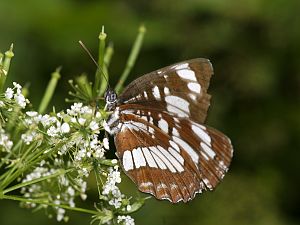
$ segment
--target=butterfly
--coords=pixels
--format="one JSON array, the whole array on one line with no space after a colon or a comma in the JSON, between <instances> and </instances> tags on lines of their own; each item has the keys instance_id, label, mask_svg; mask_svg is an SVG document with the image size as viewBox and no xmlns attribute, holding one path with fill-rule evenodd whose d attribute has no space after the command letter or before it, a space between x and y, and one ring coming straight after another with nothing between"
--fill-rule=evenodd
<instances>
[{"instance_id":1,"label":"butterfly","mask_svg":"<svg viewBox=\"0 0 300 225\"><path fill-rule=\"evenodd\" d=\"M230 139L219 131L204 124L209 106L211 97L207 92L213 69L209 60L200 58L185 61L151 72L136 79L127 86L119 97L112 89L108 89L105 94L106 107L111 113L103 125L106 131L113 136L121 166L125 172L138 187L140 191L154 195L158 199L166 199L174 203L182 201L186 202L194 198L196 194L206 190L213 190L223 178L229 167L233 153L233 149Z\"/></svg>"}]
</instances>

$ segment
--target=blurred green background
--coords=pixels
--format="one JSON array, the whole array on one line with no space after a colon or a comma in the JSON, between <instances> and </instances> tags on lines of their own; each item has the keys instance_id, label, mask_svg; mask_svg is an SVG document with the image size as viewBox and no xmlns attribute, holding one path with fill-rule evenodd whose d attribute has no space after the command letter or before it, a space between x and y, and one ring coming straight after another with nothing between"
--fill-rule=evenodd
<instances>
[{"instance_id":1,"label":"blurred green background","mask_svg":"<svg viewBox=\"0 0 300 225\"><path fill-rule=\"evenodd\" d=\"M62 76L57 92L52 103L62 110L68 104L64 103L69 87L67 81L84 72L88 72L92 79L95 70L94 66L78 44L81 39L96 56L98 45L98 35L103 24L108 35L109 40L113 42L115 50L110 69L112 84L116 82L124 66L139 25L143 23L148 27L142 51L128 81L143 74L182 60L198 57L210 58L214 66L215 74L211 83L210 92L213 96L207 123L227 134L232 140L235 150L232 165L222 184L213 192L198 195L191 203L174 205L152 199L148 201L143 209L133 215L137 224L189 224L193 225L228 224L300 224L300 181L299 177L300 161L299 137L300 131L300 36L300 0L234 0L224 1L220 0L150 1L142 0L120 1L48 0L0 0L0 50L5 51L12 41L15 45L15 56L11 69L9 81L17 81L23 85L30 80L30 101L37 106L52 72L58 66L63 65ZM48 219L43 212L32 213L28 210L19 208L16 202L0 201L0 223L5 225L30 224L58 224L54 219ZM69 224L89 224L90 216L72 212ZM124 177L123 189L127 192L136 194L136 187ZM95 186L91 182L90 195L87 204L91 206L97 199Z\"/></svg>"}]
</instances>

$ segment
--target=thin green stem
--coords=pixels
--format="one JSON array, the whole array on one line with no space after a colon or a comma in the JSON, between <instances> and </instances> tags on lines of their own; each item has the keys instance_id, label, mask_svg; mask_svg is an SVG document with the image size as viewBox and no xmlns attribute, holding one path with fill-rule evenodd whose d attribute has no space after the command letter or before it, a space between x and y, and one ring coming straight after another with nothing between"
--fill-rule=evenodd
<instances>
[{"instance_id":1,"label":"thin green stem","mask_svg":"<svg viewBox=\"0 0 300 225\"><path fill-rule=\"evenodd\" d=\"M123 87L124 83L126 80L128 76L136 61L136 60L141 48L146 30L144 26L139 27L139 31L133 46L130 53L129 57L127 61L126 66L115 88L116 92L119 93Z\"/></svg>"},{"instance_id":2,"label":"thin green stem","mask_svg":"<svg viewBox=\"0 0 300 225\"><path fill-rule=\"evenodd\" d=\"M19 148L22 143L22 140L20 140L16 143L18 144L15 144L8 154L3 158L1 159L2 161L0 163L0 167L1 169L6 162L6 160L8 160L12 155L14 153L15 149ZM1 181L1 177L0 179Z\"/></svg>"},{"instance_id":3,"label":"thin green stem","mask_svg":"<svg viewBox=\"0 0 300 225\"><path fill-rule=\"evenodd\" d=\"M100 185L99 180L99 176L97 166L94 166L94 170L96 181L98 193L99 197L101 194Z\"/></svg>"},{"instance_id":4,"label":"thin green stem","mask_svg":"<svg viewBox=\"0 0 300 225\"><path fill-rule=\"evenodd\" d=\"M109 43L109 44L106 49L104 57L104 63L107 69L108 67L109 69L109 67L111 60L112 57L114 52L113 45L114 44Z\"/></svg>"},{"instance_id":5,"label":"thin green stem","mask_svg":"<svg viewBox=\"0 0 300 225\"><path fill-rule=\"evenodd\" d=\"M3 66L4 67L0 68L2 72L0 74L0 93L4 92L3 91L3 90L7 76L7 75L9 71L11 60L14 56L13 49L13 45L12 43L9 50L5 52L5 57L3 62ZM2 59L1 60L2 62Z\"/></svg>"},{"instance_id":6,"label":"thin green stem","mask_svg":"<svg viewBox=\"0 0 300 225\"><path fill-rule=\"evenodd\" d=\"M72 207L67 205L63 205L51 203L47 201L35 199L27 199L22 197L11 195L2 195L1 198L4 199L18 201L27 203L31 203L42 204L54 207L62 208L74 211L76 211L91 214L96 215L100 213L102 213L95 210L83 209L84 208Z\"/></svg>"},{"instance_id":7,"label":"thin green stem","mask_svg":"<svg viewBox=\"0 0 300 225\"><path fill-rule=\"evenodd\" d=\"M70 169L66 170L62 169L50 175L35 179L34 179L30 181L24 182L13 186L4 190L3 189L3 194L5 194L9 192L13 191L32 184L40 182L44 180L50 179L67 173L73 171L73 169Z\"/></svg>"},{"instance_id":8,"label":"thin green stem","mask_svg":"<svg viewBox=\"0 0 300 225\"><path fill-rule=\"evenodd\" d=\"M95 76L94 92L94 96L96 97L101 95L104 93L101 93L103 89L105 90L107 83L106 79L108 79L108 77L105 77L103 76L107 76L105 69L104 59L105 53L105 49L106 43L105 43L107 35L104 31L104 27L102 27L102 30L100 34L99 35L99 43L98 62L99 67L97 70Z\"/></svg>"},{"instance_id":9,"label":"thin green stem","mask_svg":"<svg viewBox=\"0 0 300 225\"><path fill-rule=\"evenodd\" d=\"M109 44L107 48L106 49L104 57L104 64L103 68L106 79L102 75L101 86L99 92L99 96L102 96L106 90L109 81L109 77L108 68L110 64L111 59L114 51L113 48L112 44ZM106 80L107 78L107 82Z\"/></svg>"},{"instance_id":10,"label":"thin green stem","mask_svg":"<svg viewBox=\"0 0 300 225\"><path fill-rule=\"evenodd\" d=\"M9 170L2 174L2 176L0 178L1 181L4 177L4 181L2 182L1 183L1 188L5 188L5 183L8 182L16 171L17 170L21 168L22 168L22 163L27 161L26 158L29 153L34 149L35 145L32 144L32 145L28 147L24 153L22 153L22 155L20 159L16 162L14 166L9 169Z\"/></svg>"},{"instance_id":11,"label":"thin green stem","mask_svg":"<svg viewBox=\"0 0 300 225\"><path fill-rule=\"evenodd\" d=\"M50 82L49 82L43 97L40 103L38 111L40 114L44 113L47 108L52 97L58 82L61 76L60 73L61 68L60 67L56 69L56 71L51 74L51 78Z\"/></svg>"},{"instance_id":12,"label":"thin green stem","mask_svg":"<svg viewBox=\"0 0 300 225\"><path fill-rule=\"evenodd\" d=\"M5 178L5 179L1 184L1 189L3 189L5 188L23 173L37 163L48 157L52 154L56 152L64 143L60 142L62 143L57 144L52 150L50 150L46 153L41 149L34 154L32 154L32 157L28 159L23 163L21 164L24 165L20 167L19 164L17 170L9 176Z\"/></svg>"}]
</instances>

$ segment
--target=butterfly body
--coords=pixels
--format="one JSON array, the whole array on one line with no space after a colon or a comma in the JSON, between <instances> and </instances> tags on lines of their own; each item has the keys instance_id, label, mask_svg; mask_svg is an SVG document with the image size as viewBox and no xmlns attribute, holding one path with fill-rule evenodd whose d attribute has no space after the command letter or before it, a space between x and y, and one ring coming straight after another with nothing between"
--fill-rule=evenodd
<instances>
[{"instance_id":1,"label":"butterfly body","mask_svg":"<svg viewBox=\"0 0 300 225\"><path fill-rule=\"evenodd\" d=\"M117 153L124 171L137 185L140 191L152 194L159 199L167 199L174 203L181 201L186 202L194 198L196 194L206 190L212 190L223 177L229 167L233 151L230 141L225 135L214 129L204 125L210 101L210 96L207 91L213 71L211 64L207 59L193 59L166 67L140 77L127 86L113 105L112 101L116 95L112 92L106 93L108 109L113 112L104 124L104 129L114 136Z\"/></svg>"}]
</instances>

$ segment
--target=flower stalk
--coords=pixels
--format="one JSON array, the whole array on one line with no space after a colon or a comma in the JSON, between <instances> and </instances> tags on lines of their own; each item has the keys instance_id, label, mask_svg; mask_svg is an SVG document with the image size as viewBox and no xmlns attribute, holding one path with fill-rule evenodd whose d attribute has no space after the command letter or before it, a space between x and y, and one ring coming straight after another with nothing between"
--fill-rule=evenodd
<instances>
[{"instance_id":1,"label":"flower stalk","mask_svg":"<svg viewBox=\"0 0 300 225\"><path fill-rule=\"evenodd\" d=\"M0 94L1 92L2 94L6 79L6 78L8 74L12 58L14 57L13 46L13 44L12 43L9 50L5 52L5 58L1 52L0 59Z\"/></svg>"},{"instance_id":2,"label":"flower stalk","mask_svg":"<svg viewBox=\"0 0 300 225\"><path fill-rule=\"evenodd\" d=\"M139 31L135 41L132 48L128 59L124 70L115 88L115 91L119 94L123 88L124 82L125 82L135 63L140 51L143 41L146 30L146 29L143 25L139 27Z\"/></svg>"},{"instance_id":3,"label":"flower stalk","mask_svg":"<svg viewBox=\"0 0 300 225\"><path fill-rule=\"evenodd\" d=\"M50 82L49 82L43 97L39 106L38 112L40 113L44 113L48 106L52 98L56 87L59 79L61 78L60 71L61 71L61 67L59 67L51 74L51 78Z\"/></svg>"}]
</instances>

